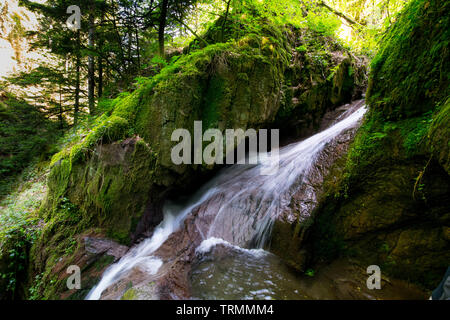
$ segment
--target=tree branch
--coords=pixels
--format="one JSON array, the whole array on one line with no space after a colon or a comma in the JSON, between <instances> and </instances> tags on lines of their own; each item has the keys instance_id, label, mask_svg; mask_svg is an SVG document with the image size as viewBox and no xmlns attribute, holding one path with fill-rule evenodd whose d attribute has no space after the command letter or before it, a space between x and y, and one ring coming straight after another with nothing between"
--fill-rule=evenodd
<instances>
[{"instance_id":1,"label":"tree branch","mask_svg":"<svg viewBox=\"0 0 450 320\"><path fill-rule=\"evenodd\" d=\"M197 34L194 30L192 30L189 26L179 19L175 17L174 19L188 29L196 38L200 40L207 46L210 44L204 39L198 35Z\"/></svg>"},{"instance_id":2,"label":"tree branch","mask_svg":"<svg viewBox=\"0 0 450 320\"><path fill-rule=\"evenodd\" d=\"M362 25L361 23L357 22L344 14L333 8L327 4L322 0L320 0L318 4L324 7L336 15L342 18L352 25Z\"/></svg>"}]
</instances>

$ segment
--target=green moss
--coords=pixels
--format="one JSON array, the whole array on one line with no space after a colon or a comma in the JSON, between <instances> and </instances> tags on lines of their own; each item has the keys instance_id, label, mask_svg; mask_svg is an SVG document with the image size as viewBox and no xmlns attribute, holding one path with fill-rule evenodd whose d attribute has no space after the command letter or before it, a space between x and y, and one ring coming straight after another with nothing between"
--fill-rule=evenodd
<instances>
[{"instance_id":1,"label":"green moss","mask_svg":"<svg viewBox=\"0 0 450 320\"><path fill-rule=\"evenodd\" d=\"M347 186L352 180L362 180L367 176L371 174L369 169L375 166L379 166L383 163L391 163L394 161L403 161L419 156L424 156L429 152L427 134L430 129L432 118L432 113L428 112L420 116L397 121L385 121L381 112L371 110L360 129L350 147L345 168L344 176Z\"/></svg>"},{"instance_id":2,"label":"green moss","mask_svg":"<svg viewBox=\"0 0 450 320\"><path fill-rule=\"evenodd\" d=\"M369 103L372 107L382 111L384 117L395 119L415 116L434 109L436 103L447 97L450 89L450 53L448 49L450 45L450 2L443 0L412 0L402 11L392 29L387 32L383 39L378 53L372 62L371 73L367 95Z\"/></svg>"},{"instance_id":3,"label":"green moss","mask_svg":"<svg viewBox=\"0 0 450 320\"><path fill-rule=\"evenodd\" d=\"M449 53L447 49L449 42L449 2L437 0L413 0L400 15L396 23L383 39L380 50L372 63L369 87L367 92L370 109L350 148L339 177L325 183L329 188L317 211L317 217L310 240L318 257L332 258L342 255L350 255L365 264L379 264L386 274L415 282L429 288L435 287L448 264L449 254L447 241L443 235L442 226L449 224L448 201L450 182L448 174L449 144Z\"/></svg>"},{"instance_id":4,"label":"green moss","mask_svg":"<svg viewBox=\"0 0 450 320\"><path fill-rule=\"evenodd\" d=\"M450 99L448 99L434 118L429 130L428 136L429 140L429 146L432 153L443 167L449 175L450 173Z\"/></svg>"},{"instance_id":5,"label":"green moss","mask_svg":"<svg viewBox=\"0 0 450 320\"><path fill-rule=\"evenodd\" d=\"M220 104L225 101L229 103L231 97L227 96L225 91L226 87L225 80L220 77L214 77L210 82L207 92L205 96L205 100L203 116L205 129L209 128L213 128L217 127L218 123L219 117Z\"/></svg>"},{"instance_id":6,"label":"green moss","mask_svg":"<svg viewBox=\"0 0 450 320\"><path fill-rule=\"evenodd\" d=\"M121 299L122 300L136 300L137 294L135 289L131 288L124 293Z\"/></svg>"}]
</instances>

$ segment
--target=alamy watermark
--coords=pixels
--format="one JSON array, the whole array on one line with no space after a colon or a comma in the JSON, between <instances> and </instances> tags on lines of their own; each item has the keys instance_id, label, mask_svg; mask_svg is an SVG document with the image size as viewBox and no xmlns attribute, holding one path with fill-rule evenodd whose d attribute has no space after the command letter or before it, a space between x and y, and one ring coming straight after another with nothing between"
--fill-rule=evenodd
<instances>
[{"instance_id":1,"label":"alamy watermark","mask_svg":"<svg viewBox=\"0 0 450 320\"><path fill-rule=\"evenodd\" d=\"M79 266L75 265L71 265L67 268L66 273L71 274L68 278L66 282L67 287L69 290L74 289L81 289L81 271Z\"/></svg>"},{"instance_id":2,"label":"alamy watermark","mask_svg":"<svg viewBox=\"0 0 450 320\"><path fill-rule=\"evenodd\" d=\"M370 265L369 267L368 265L366 272L369 274L371 274L368 278L366 282L367 288L371 290L376 289L381 289L381 270L379 266L377 265Z\"/></svg>"},{"instance_id":3,"label":"alamy watermark","mask_svg":"<svg viewBox=\"0 0 450 320\"><path fill-rule=\"evenodd\" d=\"M71 14L67 20L66 24L69 30L75 31L81 29L81 11L79 6L75 5L71 5L67 8L66 12L67 14Z\"/></svg>"},{"instance_id":4,"label":"alamy watermark","mask_svg":"<svg viewBox=\"0 0 450 320\"><path fill-rule=\"evenodd\" d=\"M179 143L174 146L171 151L171 159L173 163L177 165L184 164L204 164L208 165L219 164L227 164L261 164L261 175L273 175L278 171L279 163L279 129L259 129L258 132L254 129L225 129L225 138L220 129L207 129L203 134L202 121L194 121L194 133L193 140L189 130L180 128L173 131L171 137L171 141ZM268 153L268 138L270 130L270 141L271 151ZM246 157L246 141L248 141L248 157ZM204 142L211 142L204 148L203 149ZM237 153L237 162L235 159L235 149Z\"/></svg>"}]
</instances>

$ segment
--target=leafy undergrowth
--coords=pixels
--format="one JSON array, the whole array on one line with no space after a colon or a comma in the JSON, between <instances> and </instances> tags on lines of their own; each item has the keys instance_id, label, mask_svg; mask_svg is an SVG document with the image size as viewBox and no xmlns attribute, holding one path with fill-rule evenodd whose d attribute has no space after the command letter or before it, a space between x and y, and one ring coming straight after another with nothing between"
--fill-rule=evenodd
<instances>
[{"instance_id":1,"label":"leafy undergrowth","mask_svg":"<svg viewBox=\"0 0 450 320\"><path fill-rule=\"evenodd\" d=\"M3 199L0 203L0 264L2 272L0 275L0 283L4 290L0 296L3 298L15 298L22 295L21 288L18 283L25 281L30 248L38 237L42 227L42 223L38 216L38 210L47 192L46 180L49 170L41 168L46 166L38 163L25 169L16 183L18 185L15 191Z\"/></svg>"},{"instance_id":2,"label":"leafy undergrowth","mask_svg":"<svg viewBox=\"0 0 450 320\"><path fill-rule=\"evenodd\" d=\"M39 214L39 210L47 194L47 180L50 170L50 162L47 155L33 158L30 164L19 174L10 178L7 185L9 193L5 194L0 202L0 270L0 285L3 289L0 298L5 299L17 298L29 294L33 298L33 291L37 289L32 286L27 294L22 284L27 281L27 270L29 262L30 249L40 236L45 225ZM53 137L51 146L52 150L59 150L69 148L85 137L96 121L94 117L86 117L80 123L58 139ZM39 278L43 275L35 275Z\"/></svg>"},{"instance_id":3,"label":"leafy undergrowth","mask_svg":"<svg viewBox=\"0 0 450 320\"><path fill-rule=\"evenodd\" d=\"M1 91L0 94L0 199L7 194L14 191L16 179L23 169L27 167L34 161L44 161L56 151L54 143L59 135L59 131L54 123L50 121L40 112L33 106L22 100L17 99L11 94Z\"/></svg>"}]
</instances>

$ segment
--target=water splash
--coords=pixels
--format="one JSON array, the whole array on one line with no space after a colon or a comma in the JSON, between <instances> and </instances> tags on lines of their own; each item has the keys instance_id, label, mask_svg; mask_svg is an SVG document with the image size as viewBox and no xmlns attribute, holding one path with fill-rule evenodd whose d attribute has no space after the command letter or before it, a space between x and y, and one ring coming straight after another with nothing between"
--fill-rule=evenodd
<instances>
[{"instance_id":1,"label":"water splash","mask_svg":"<svg viewBox=\"0 0 450 320\"><path fill-rule=\"evenodd\" d=\"M233 245L226 241L220 238L212 237L202 241L202 242L196 249L196 253L199 255L203 255L209 253L215 246L220 245L231 248L232 249L240 252L249 254L255 257L258 257L263 256L269 254L269 252L262 249L247 249L239 247L240 246Z\"/></svg>"}]
</instances>

